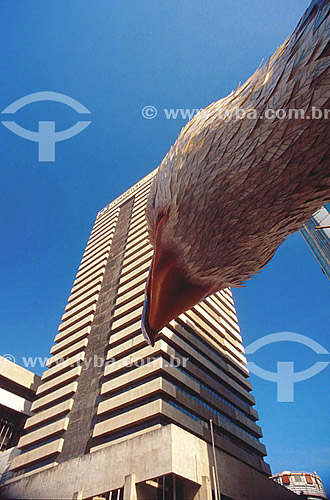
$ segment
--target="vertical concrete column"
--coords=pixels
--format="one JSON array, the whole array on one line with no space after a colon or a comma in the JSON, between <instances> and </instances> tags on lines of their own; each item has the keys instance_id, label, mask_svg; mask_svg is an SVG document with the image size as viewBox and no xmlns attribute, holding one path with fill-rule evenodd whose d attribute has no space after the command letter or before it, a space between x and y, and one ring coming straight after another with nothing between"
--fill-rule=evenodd
<instances>
[{"instance_id":1,"label":"vertical concrete column","mask_svg":"<svg viewBox=\"0 0 330 500\"><path fill-rule=\"evenodd\" d=\"M135 481L135 474L132 474L125 476L124 488L124 492L123 499L126 500L137 500L136 488Z\"/></svg>"},{"instance_id":2,"label":"vertical concrete column","mask_svg":"<svg viewBox=\"0 0 330 500\"><path fill-rule=\"evenodd\" d=\"M74 404L70 414L69 425L64 437L64 443L62 451L57 458L57 462L62 462L89 452L90 447L94 444L101 444L92 438L92 431L95 424L98 420L97 411L101 385L108 348L110 325L113 315L113 309L116 298L121 269L134 199L132 198L121 206L120 212L112 242L97 305L85 353L85 359L89 361L88 369L83 369L79 377L77 390L73 397Z\"/></svg>"},{"instance_id":3,"label":"vertical concrete column","mask_svg":"<svg viewBox=\"0 0 330 500\"><path fill-rule=\"evenodd\" d=\"M211 480L209 476L202 476L202 485L199 489L194 498L194 500L212 500L212 493Z\"/></svg>"}]
</instances>

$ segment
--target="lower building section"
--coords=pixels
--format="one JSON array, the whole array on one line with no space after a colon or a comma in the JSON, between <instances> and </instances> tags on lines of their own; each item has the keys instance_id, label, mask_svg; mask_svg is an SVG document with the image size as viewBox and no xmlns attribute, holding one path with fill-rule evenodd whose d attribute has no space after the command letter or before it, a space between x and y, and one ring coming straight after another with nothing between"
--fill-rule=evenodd
<instances>
[{"instance_id":1,"label":"lower building section","mask_svg":"<svg viewBox=\"0 0 330 500\"><path fill-rule=\"evenodd\" d=\"M137 432L129 437L120 438L97 450L61 463L53 462L36 471L31 471L8 481L2 489L2 497L16 499L73 499L148 500L268 500L295 499L296 495L268 478L256 469L216 447L214 453L211 444L174 424L164 425L155 424L153 427Z\"/></svg>"},{"instance_id":2,"label":"lower building section","mask_svg":"<svg viewBox=\"0 0 330 500\"><path fill-rule=\"evenodd\" d=\"M20 454L20 450L16 447L21 437L24 433L24 426L28 417L32 415L31 411L31 407L35 397L36 390L40 383L40 377L13 362L5 357L0 356L0 485L5 481L14 475L10 470L10 466L13 460Z\"/></svg>"}]
</instances>

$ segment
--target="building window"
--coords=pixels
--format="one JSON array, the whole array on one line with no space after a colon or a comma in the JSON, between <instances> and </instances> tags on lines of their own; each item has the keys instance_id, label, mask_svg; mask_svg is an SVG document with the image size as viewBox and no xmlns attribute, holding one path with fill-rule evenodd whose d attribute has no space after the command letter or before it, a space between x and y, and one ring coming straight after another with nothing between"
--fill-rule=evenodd
<instances>
[{"instance_id":1,"label":"building window","mask_svg":"<svg viewBox=\"0 0 330 500\"><path fill-rule=\"evenodd\" d=\"M282 481L283 485L287 485L290 484L290 477L287 475L283 475L282 477Z\"/></svg>"},{"instance_id":2,"label":"building window","mask_svg":"<svg viewBox=\"0 0 330 500\"><path fill-rule=\"evenodd\" d=\"M305 476L307 483L308 484L313 484L313 480L311 475L307 474Z\"/></svg>"}]
</instances>

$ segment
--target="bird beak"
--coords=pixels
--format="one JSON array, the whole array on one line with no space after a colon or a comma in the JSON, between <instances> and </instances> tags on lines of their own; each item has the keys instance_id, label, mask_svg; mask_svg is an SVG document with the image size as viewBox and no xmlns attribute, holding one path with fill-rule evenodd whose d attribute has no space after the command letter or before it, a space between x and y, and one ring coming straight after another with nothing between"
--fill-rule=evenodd
<instances>
[{"instance_id":1,"label":"bird beak","mask_svg":"<svg viewBox=\"0 0 330 500\"><path fill-rule=\"evenodd\" d=\"M167 324L182 313L195 305L207 295L211 293L210 286L197 284L192 283L186 278L181 269L178 257L172 252L161 247L161 235L162 229L166 220L166 215L157 218L155 230L154 252L145 291L145 301L142 316L142 331L145 338L149 345L154 345L157 333Z\"/></svg>"}]
</instances>

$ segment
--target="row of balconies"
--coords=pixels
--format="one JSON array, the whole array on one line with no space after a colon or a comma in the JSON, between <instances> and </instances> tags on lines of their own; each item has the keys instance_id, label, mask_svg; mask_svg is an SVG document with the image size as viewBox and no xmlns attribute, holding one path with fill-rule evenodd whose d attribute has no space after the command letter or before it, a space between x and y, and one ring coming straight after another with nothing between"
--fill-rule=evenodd
<instances>
[{"instance_id":1,"label":"row of balconies","mask_svg":"<svg viewBox=\"0 0 330 500\"><path fill-rule=\"evenodd\" d=\"M37 391L37 398L31 409L35 414L27 420L25 428L28 432L21 439L19 443L22 453L13 461L12 470L16 471L40 463L61 452L65 440L61 437L67 428L69 420L69 415L73 405L73 396L77 389L79 376L81 372L88 340L101 288L106 265L116 224L119 214L119 208L115 207L96 220L79 267L64 314L55 339L55 344L51 349L52 356L47 362L48 370L42 375L42 382ZM136 208L132 224L138 240L141 232L140 222L144 217L144 208L149 189L149 184L143 187L136 199ZM131 247L134 254L132 237Z\"/></svg>"},{"instance_id":2,"label":"row of balconies","mask_svg":"<svg viewBox=\"0 0 330 500\"><path fill-rule=\"evenodd\" d=\"M210 417L214 420L214 424L232 436L232 440L238 439L242 447L251 448L257 456L265 456L265 448L257 439L261 434L260 428L252 421L230 408L232 421L226 415L226 407L218 403L217 408L221 407L221 412L213 409L212 405L202 403L208 398L208 393L200 394L203 390L198 383L193 382L174 367L168 364L164 358L160 357L153 361L134 369L115 378L111 378L102 389L103 396L112 391L118 391L119 387L126 387L130 384L141 384L130 388L126 391L110 397L99 404L98 415L103 417L101 421L95 425L93 432L94 438L106 437L124 429L134 428L143 418L144 424L156 415L150 410L156 405L164 398L181 403L183 408L189 413L193 411L194 419L188 419L185 424L180 413L176 417L169 420L182 426L199 435L203 435L203 426L196 428L196 421L203 421L206 425ZM183 391L173 382L174 378L187 389ZM160 409L159 414L163 417L168 414ZM133 401L139 407L130 409ZM149 402L154 396L159 396L156 401ZM202 398L188 394L198 393ZM172 382L167 379L168 375L172 378Z\"/></svg>"},{"instance_id":3,"label":"row of balconies","mask_svg":"<svg viewBox=\"0 0 330 500\"><path fill-rule=\"evenodd\" d=\"M257 414L251 407L254 403L254 398L249 392L251 387L249 382L242 376L236 372L236 381L229 370L230 375L227 374L228 366L222 361L222 367L218 368L221 358L217 357L209 351L212 357L202 355L202 354L176 334L177 326L171 330L166 326L162 331L162 337L167 342L172 344L182 353L184 357L188 357L192 364L202 366L205 372L197 370L198 375L202 378L206 376L205 369L213 375L208 376L210 389L217 383L220 395L221 394L252 418ZM110 342L110 348L108 352L108 360L118 359L118 361L111 364L105 368L105 376L110 375L114 375L117 370L121 371L125 370L125 364L131 365L133 359L138 363L155 352L146 347L138 323L135 323L121 332L121 339L111 337ZM114 339L116 342L112 348ZM170 352L174 356L175 352ZM132 333L135 337L131 337ZM226 389L227 386L230 390Z\"/></svg>"},{"instance_id":4,"label":"row of balconies","mask_svg":"<svg viewBox=\"0 0 330 500\"><path fill-rule=\"evenodd\" d=\"M30 409L36 413L26 421L25 428L26 434L22 436L18 444L23 453L13 460L12 470L16 471L40 463L41 466L49 457L53 457L61 451L63 444L63 434L68 427L69 417L73 404L73 396L78 386L78 379L81 373L88 339L95 313L100 290L119 211L117 209L112 213L107 214L107 221L97 224L93 229L76 276L72 290L55 339L55 344L51 349L52 357L48 358L47 365L48 369L42 374L42 382L36 393L37 398Z\"/></svg>"}]
</instances>

